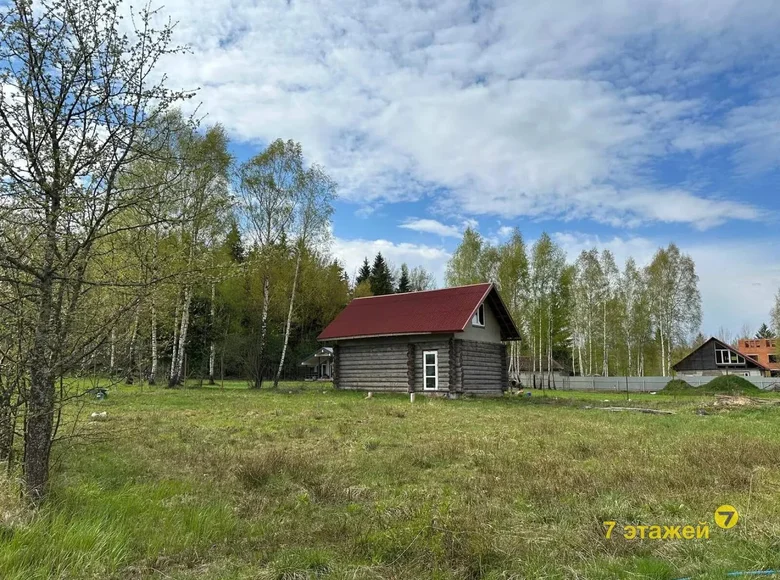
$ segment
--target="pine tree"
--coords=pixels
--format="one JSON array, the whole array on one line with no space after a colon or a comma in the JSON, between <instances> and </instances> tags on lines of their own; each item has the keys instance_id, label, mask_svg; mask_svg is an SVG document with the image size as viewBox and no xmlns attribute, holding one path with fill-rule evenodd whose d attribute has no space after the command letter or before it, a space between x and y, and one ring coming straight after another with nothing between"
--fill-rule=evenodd
<instances>
[{"instance_id":1,"label":"pine tree","mask_svg":"<svg viewBox=\"0 0 780 580\"><path fill-rule=\"evenodd\" d=\"M768 327L766 323L763 323L757 332L754 338L761 339L769 339L774 338L774 334L770 328Z\"/></svg>"},{"instance_id":2,"label":"pine tree","mask_svg":"<svg viewBox=\"0 0 780 580\"><path fill-rule=\"evenodd\" d=\"M409 275L409 270L407 264L403 263L401 266L401 271L397 291L399 293L406 293L411 291Z\"/></svg>"},{"instance_id":3,"label":"pine tree","mask_svg":"<svg viewBox=\"0 0 780 580\"><path fill-rule=\"evenodd\" d=\"M371 275L371 267L366 256L357 276L355 282L356 286L369 279Z\"/></svg>"},{"instance_id":4,"label":"pine tree","mask_svg":"<svg viewBox=\"0 0 780 580\"><path fill-rule=\"evenodd\" d=\"M380 251L376 256L371 270L370 283L372 294L376 296L390 294L394 293L394 287L393 278L389 268Z\"/></svg>"}]
</instances>

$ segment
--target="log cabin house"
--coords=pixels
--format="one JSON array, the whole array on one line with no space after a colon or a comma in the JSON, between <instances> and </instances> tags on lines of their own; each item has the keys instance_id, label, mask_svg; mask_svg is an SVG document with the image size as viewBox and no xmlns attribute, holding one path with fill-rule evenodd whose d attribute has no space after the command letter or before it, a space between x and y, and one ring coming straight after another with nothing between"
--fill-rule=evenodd
<instances>
[{"instance_id":1,"label":"log cabin house","mask_svg":"<svg viewBox=\"0 0 780 580\"><path fill-rule=\"evenodd\" d=\"M458 395L464 394L500 396L508 387L508 363L505 342L520 339L518 331L505 305L493 285L486 283L444 289L360 298L354 299L319 335L318 340L332 345L334 358L333 367L333 385L340 389Z\"/></svg>"}]
</instances>

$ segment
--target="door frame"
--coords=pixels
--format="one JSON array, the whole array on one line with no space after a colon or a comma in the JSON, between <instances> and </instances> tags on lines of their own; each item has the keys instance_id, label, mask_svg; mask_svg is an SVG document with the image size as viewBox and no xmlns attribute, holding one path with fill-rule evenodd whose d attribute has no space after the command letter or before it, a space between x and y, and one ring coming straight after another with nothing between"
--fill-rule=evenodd
<instances>
[{"instance_id":1,"label":"door frame","mask_svg":"<svg viewBox=\"0 0 780 580\"><path fill-rule=\"evenodd\" d=\"M424 350L422 354L422 368L423 390L430 391L438 390L439 383L438 360L438 350ZM426 365L426 357L429 353L435 356L434 369L434 379L435 385L432 389L427 386L427 379L426 366L432 366L430 365Z\"/></svg>"}]
</instances>

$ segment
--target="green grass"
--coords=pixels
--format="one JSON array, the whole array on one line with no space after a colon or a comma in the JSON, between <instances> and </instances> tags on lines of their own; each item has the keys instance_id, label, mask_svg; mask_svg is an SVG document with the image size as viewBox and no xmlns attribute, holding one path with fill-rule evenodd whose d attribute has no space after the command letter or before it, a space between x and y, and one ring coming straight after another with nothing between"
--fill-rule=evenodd
<instances>
[{"instance_id":1,"label":"green grass","mask_svg":"<svg viewBox=\"0 0 780 580\"><path fill-rule=\"evenodd\" d=\"M667 384L663 391L667 394L684 394L707 395L719 394L761 396L766 393L749 381L742 377L730 375L723 375L715 378L709 382L699 387L694 387L682 379L674 379Z\"/></svg>"},{"instance_id":2,"label":"green grass","mask_svg":"<svg viewBox=\"0 0 780 580\"><path fill-rule=\"evenodd\" d=\"M236 382L220 388L172 390L134 387L113 388L105 402L90 401L84 412L107 411L107 420L84 423L83 436L56 448L51 500L37 515L26 513L7 482L0 493L0 578L171 578L175 579L420 578L722 578L725 571L780 568L780 407L772 405L728 411L714 407L704 416L694 411L711 403L711 397L631 394L630 405L674 410L674 416L604 411L601 406L627 406L624 394L564 392L489 400L418 400L411 405L407 397L338 392L324 385L283 385L279 390L255 392ZM623 524L683 525L710 522L710 539L665 541L605 539L600 523L607 519ZM712 513L723 502L740 509L741 522L729 531L714 528Z\"/></svg>"}]
</instances>

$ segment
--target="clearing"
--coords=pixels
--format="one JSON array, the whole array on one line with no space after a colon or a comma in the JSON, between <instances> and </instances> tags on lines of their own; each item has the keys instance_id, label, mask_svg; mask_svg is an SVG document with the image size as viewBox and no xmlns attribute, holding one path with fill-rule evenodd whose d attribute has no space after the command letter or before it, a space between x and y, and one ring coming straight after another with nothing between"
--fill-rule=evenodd
<instances>
[{"instance_id":1,"label":"clearing","mask_svg":"<svg viewBox=\"0 0 780 580\"><path fill-rule=\"evenodd\" d=\"M322 385L285 385L277 391L248 391L242 382L226 387L173 390L127 387L112 390L105 402L90 401L82 414L106 411L106 419L83 424L84 437L57 446L51 502L33 519L8 489L0 495L0 578L25 578L367 578L722 578L725 571L780 569L780 405L768 404L722 408L713 397L632 394L630 403L617 394L560 392L494 400L418 400L411 405L406 397L339 392ZM709 539L626 540L618 531L624 525L694 526L709 523ZM727 531L714 526L713 513L720 504L733 504L740 512L739 524ZM612 405L675 411L669 415L604 411L594 407ZM606 540L602 521L615 520L619 528Z\"/></svg>"}]
</instances>

